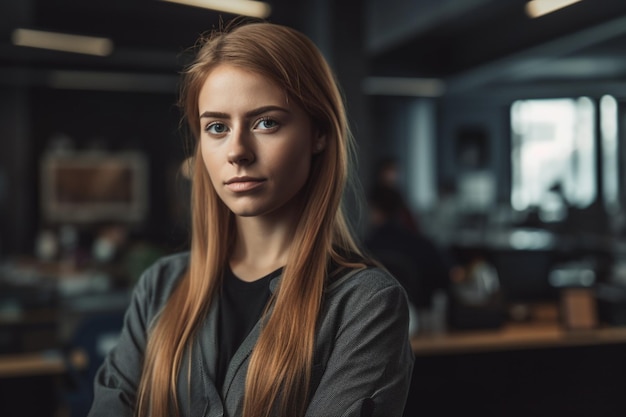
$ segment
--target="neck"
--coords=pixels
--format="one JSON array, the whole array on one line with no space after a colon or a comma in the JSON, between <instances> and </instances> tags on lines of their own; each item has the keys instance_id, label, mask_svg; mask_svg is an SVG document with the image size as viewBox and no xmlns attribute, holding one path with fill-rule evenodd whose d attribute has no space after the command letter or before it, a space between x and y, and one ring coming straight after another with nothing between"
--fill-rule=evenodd
<instances>
[{"instance_id":1,"label":"neck","mask_svg":"<svg viewBox=\"0 0 626 417\"><path fill-rule=\"evenodd\" d=\"M287 261L295 227L294 222L288 222L283 219L270 219L262 217L237 217L236 221L237 233L236 243L230 261L232 272L241 279L247 281L254 281L285 265Z\"/></svg>"}]
</instances>

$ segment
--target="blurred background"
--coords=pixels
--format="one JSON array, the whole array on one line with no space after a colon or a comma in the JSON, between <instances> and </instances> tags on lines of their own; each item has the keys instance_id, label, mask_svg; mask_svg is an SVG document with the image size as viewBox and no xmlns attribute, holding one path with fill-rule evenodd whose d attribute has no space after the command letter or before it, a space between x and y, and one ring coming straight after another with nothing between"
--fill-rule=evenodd
<instances>
[{"instance_id":1,"label":"blurred background","mask_svg":"<svg viewBox=\"0 0 626 417\"><path fill-rule=\"evenodd\" d=\"M464 412L485 416L624 416L626 355L626 3L622 0L324 0L212 1L211 8L160 0L1 0L0 17L0 416L85 416L90 402L93 372L114 342L133 286L142 270L159 256L187 249L189 180L186 176L186 149L176 104L179 75L198 36L235 16L254 14L301 30L315 41L336 71L346 99L352 129L358 144L358 175L368 199L351 203L351 220L369 248L406 286L413 309L411 329L417 363L405 416L447 416Z\"/></svg>"}]
</instances>

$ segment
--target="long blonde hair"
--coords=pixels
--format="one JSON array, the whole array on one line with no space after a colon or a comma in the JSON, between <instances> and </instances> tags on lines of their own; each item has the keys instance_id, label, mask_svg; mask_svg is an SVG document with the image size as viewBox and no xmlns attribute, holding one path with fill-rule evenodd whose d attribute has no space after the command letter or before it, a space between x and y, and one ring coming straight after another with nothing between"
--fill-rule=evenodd
<instances>
[{"instance_id":1,"label":"long blonde hair","mask_svg":"<svg viewBox=\"0 0 626 417\"><path fill-rule=\"evenodd\" d=\"M227 264L235 233L234 216L218 198L203 164L197 143L200 132L198 101L199 92L209 72L218 65L226 63L259 73L283 88L287 95L305 110L318 130L327 137L325 150L313 157L310 174L302 192L304 200L289 257L273 300L273 311L267 318L251 357L246 380L243 417L268 417L274 409L284 416L303 416L307 407L316 328L330 259L342 266L357 266L341 255L347 252L360 254L341 209L342 195L347 182L353 146L347 123L343 100L334 76L322 54L308 38L291 28L263 22L254 22L214 32L202 41L195 60L184 73L180 102L184 117L196 142L192 181L192 227L190 265L150 332L138 395L137 416L166 417L179 410L176 383L181 367L181 360L221 284L223 269Z\"/></svg>"}]
</instances>

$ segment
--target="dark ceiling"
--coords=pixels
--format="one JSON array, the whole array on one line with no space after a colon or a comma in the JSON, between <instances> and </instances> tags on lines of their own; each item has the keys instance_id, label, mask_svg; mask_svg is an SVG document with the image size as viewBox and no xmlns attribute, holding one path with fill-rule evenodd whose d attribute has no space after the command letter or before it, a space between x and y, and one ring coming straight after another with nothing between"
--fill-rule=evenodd
<instances>
[{"instance_id":1,"label":"dark ceiling","mask_svg":"<svg viewBox=\"0 0 626 417\"><path fill-rule=\"evenodd\" d=\"M536 19L530 19L524 12L525 0L441 0L437 1L363 0L362 13L354 13L354 19L365 18L364 52L367 57L369 76L433 77L446 79L449 85L460 90L505 83L553 82L626 83L626 0L584 0L558 12ZM0 24L0 70L14 78L17 71L34 72L50 69L104 71L119 71L158 74L175 74L185 59L184 49L192 45L200 33L220 24L220 15L215 12L152 0L2 0L0 14L10 17ZM113 38L115 52L109 57L93 57L16 47L10 44L11 31L18 26L82 34L100 35ZM274 0L269 2L273 8L272 21L294 26L306 19L305 14L319 3L312 0ZM375 11L386 7L394 7L401 12L405 6L404 30L387 37L384 31L375 32L367 29L375 24L394 30L394 20L374 22L378 17ZM329 1L321 2L338 8L343 2ZM412 13L418 4L419 13ZM233 16L223 15L224 20Z\"/></svg>"},{"instance_id":2,"label":"dark ceiling","mask_svg":"<svg viewBox=\"0 0 626 417\"><path fill-rule=\"evenodd\" d=\"M444 13L434 13L420 18L420 24L416 25L403 36L397 36L383 47L370 47L371 73L376 75L445 78L450 90L462 92L474 88L517 85L523 87L563 84L565 89L571 87L572 83L588 85L620 85L626 83L626 0L584 0L556 12L534 19L529 18L524 11L527 0L466 0L468 3L444 1L440 8L449 10L444 18L436 19ZM456 13L452 5L458 5ZM470 3L474 6L460 7Z\"/></svg>"},{"instance_id":3,"label":"dark ceiling","mask_svg":"<svg viewBox=\"0 0 626 417\"><path fill-rule=\"evenodd\" d=\"M550 42L576 34L585 29L607 25L620 16L626 16L626 0L586 0L554 13L533 20L526 15L524 7L527 0L512 0L500 1L481 1L476 7L452 17L428 28L398 40L386 49L375 54L374 71L385 71L415 75L420 73L433 76L451 76L514 54L522 52ZM571 45L582 52L586 42L582 41L577 45ZM622 31L618 35L626 35L626 25ZM554 49L554 56L560 53L558 49ZM618 47L620 41L611 47Z\"/></svg>"},{"instance_id":4,"label":"dark ceiling","mask_svg":"<svg viewBox=\"0 0 626 417\"><path fill-rule=\"evenodd\" d=\"M146 72L169 72L179 69L185 49L191 47L200 34L220 25L220 21L227 20L235 16L208 10L155 0L27 0L28 6L24 6L23 0L3 0L3 8L7 8L13 23L2 27L1 64L35 68L89 69L104 70L122 70ZM12 46L10 40L12 29L17 26L58 32L106 37L111 39L115 47L113 54L106 57L93 57L69 53L55 52Z\"/></svg>"}]
</instances>

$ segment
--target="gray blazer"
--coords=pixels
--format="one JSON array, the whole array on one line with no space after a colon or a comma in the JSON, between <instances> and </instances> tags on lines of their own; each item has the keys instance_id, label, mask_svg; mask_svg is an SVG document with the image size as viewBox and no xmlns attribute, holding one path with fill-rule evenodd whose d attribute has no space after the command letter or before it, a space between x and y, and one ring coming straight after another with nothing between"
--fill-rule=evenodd
<instances>
[{"instance_id":1,"label":"gray blazer","mask_svg":"<svg viewBox=\"0 0 626 417\"><path fill-rule=\"evenodd\" d=\"M402 416L411 378L414 359L408 337L408 311L406 294L397 281L384 270L376 268L367 268L349 273L331 284L326 290L320 315L312 374L310 402L305 417L317 417ZM151 323L165 303L177 280L186 269L188 262L188 254L175 254L159 260L142 275L135 289L118 344L110 353L98 371L95 381L95 398L88 417L117 417L132 416L140 377L147 332ZM260 327L259 322L244 341L231 360L221 392L217 390L214 382L217 360L217 342L218 304L214 301L191 351L191 356L183 359L185 365L191 360L190 384L187 380L186 365L179 378L178 390L181 417L241 417L246 375L249 357L259 335ZM270 285L273 292L280 278L276 278Z\"/></svg>"}]
</instances>

